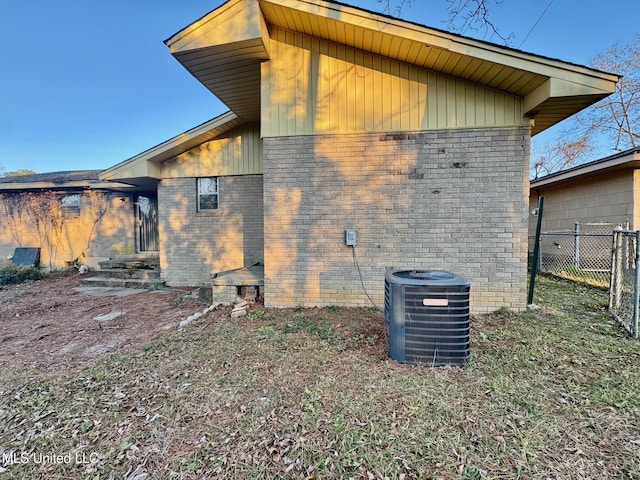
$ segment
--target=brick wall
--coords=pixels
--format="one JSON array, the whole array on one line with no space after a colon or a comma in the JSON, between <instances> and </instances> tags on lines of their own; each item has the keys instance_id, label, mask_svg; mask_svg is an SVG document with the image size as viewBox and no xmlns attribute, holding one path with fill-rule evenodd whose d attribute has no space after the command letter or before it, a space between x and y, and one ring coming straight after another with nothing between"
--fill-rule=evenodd
<instances>
[{"instance_id":1,"label":"brick wall","mask_svg":"<svg viewBox=\"0 0 640 480\"><path fill-rule=\"evenodd\" d=\"M80 199L80 212L78 217L66 218L60 234L44 233L42 227L39 233L28 213L29 206L24 207L15 218L16 222L12 222L0 204L0 264L10 264L8 257L12 255L16 247L41 247L41 264L44 269L66 269L66 263L77 258L80 262L93 268L98 268L98 262L109 259L114 251L124 246L135 250L135 219L132 198L126 195L98 191L82 192ZM37 197L32 201L37 202ZM69 193L80 193L73 191Z\"/></svg>"},{"instance_id":2,"label":"brick wall","mask_svg":"<svg viewBox=\"0 0 640 480\"><path fill-rule=\"evenodd\" d=\"M573 230L576 222L584 223L593 222L620 224L624 224L628 221L633 224L634 219L635 171L630 169L602 174L594 178L585 178L563 185L554 185L537 188L531 192L530 201L533 209L538 206L539 196L545 196L542 226L543 231ZM531 215L529 221L529 234L534 236L537 223L537 217Z\"/></svg>"},{"instance_id":3,"label":"brick wall","mask_svg":"<svg viewBox=\"0 0 640 480\"><path fill-rule=\"evenodd\" d=\"M91 245L86 254L86 263L94 268L99 268L98 262L112 258L114 255L135 253L135 246L136 216L133 196L124 194L108 193L108 209L100 221L96 224L91 241ZM77 238L81 238L85 235L90 234L92 223L91 219L95 219L98 211L96 203L102 201L88 195L84 197L83 202L93 203L93 206L88 205L84 212L88 211L89 220L85 222L82 232Z\"/></svg>"},{"instance_id":4,"label":"brick wall","mask_svg":"<svg viewBox=\"0 0 640 480\"><path fill-rule=\"evenodd\" d=\"M238 268L263 260L263 214L262 175L219 176L219 209L215 211L197 212L197 199L196 178L163 179L158 185L160 245L160 258L163 279L171 286L195 286L210 282L210 273Z\"/></svg>"},{"instance_id":5,"label":"brick wall","mask_svg":"<svg viewBox=\"0 0 640 480\"><path fill-rule=\"evenodd\" d=\"M274 306L317 305L367 305L353 260L351 247L344 245L344 229L357 229L357 244L355 248L366 286L374 299L381 307L384 297L384 272L386 267L432 269L447 269L472 281L471 305L474 312L490 311L503 307L523 309L526 302L526 261L528 208L529 128L509 128L452 130L409 133L264 138L265 266L265 302Z\"/></svg>"}]
</instances>

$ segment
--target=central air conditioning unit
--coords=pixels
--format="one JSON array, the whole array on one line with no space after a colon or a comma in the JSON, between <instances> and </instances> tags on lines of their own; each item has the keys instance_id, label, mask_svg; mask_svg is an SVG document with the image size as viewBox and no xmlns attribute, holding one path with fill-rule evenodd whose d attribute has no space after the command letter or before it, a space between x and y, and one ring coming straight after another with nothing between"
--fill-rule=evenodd
<instances>
[{"instance_id":1,"label":"central air conditioning unit","mask_svg":"<svg viewBox=\"0 0 640 480\"><path fill-rule=\"evenodd\" d=\"M469 304L470 282L452 273L439 270L405 270L389 269L385 276L385 318L388 352L390 358L402 363L436 366L453 365L462 366L468 358L470 350L470 315Z\"/></svg>"}]
</instances>

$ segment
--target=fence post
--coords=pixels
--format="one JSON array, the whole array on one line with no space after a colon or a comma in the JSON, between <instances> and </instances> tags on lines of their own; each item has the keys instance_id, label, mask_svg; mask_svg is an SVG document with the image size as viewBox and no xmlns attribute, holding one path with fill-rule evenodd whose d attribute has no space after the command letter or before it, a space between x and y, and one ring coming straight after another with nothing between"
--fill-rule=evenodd
<instances>
[{"instance_id":1,"label":"fence post","mask_svg":"<svg viewBox=\"0 0 640 480\"><path fill-rule=\"evenodd\" d=\"M637 230L635 237L635 259L634 292L633 319L630 332L634 339L638 339L638 324L640 304L640 234L640 230Z\"/></svg>"},{"instance_id":2,"label":"fence post","mask_svg":"<svg viewBox=\"0 0 640 480\"><path fill-rule=\"evenodd\" d=\"M534 289L536 276L538 268L538 257L540 253L540 238L544 201L544 196L539 196L538 214L535 237L534 249L532 262L529 288L527 300L527 304L529 305L533 303Z\"/></svg>"},{"instance_id":3,"label":"fence post","mask_svg":"<svg viewBox=\"0 0 640 480\"><path fill-rule=\"evenodd\" d=\"M612 233L611 258L610 266L609 285L609 306L608 304L609 311L613 311L614 288L615 282L615 260L616 256L615 252L616 244L616 233L615 229Z\"/></svg>"},{"instance_id":4,"label":"fence post","mask_svg":"<svg viewBox=\"0 0 640 480\"><path fill-rule=\"evenodd\" d=\"M580 233L580 226L579 222L575 222L574 229L574 267L579 270L580 266L580 241L579 237Z\"/></svg>"},{"instance_id":5,"label":"fence post","mask_svg":"<svg viewBox=\"0 0 640 480\"><path fill-rule=\"evenodd\" d=\"M621 244L622 228L616 227L613 232L612 238L611 259L610 287L609 290L609 311L616 311L619 307L620 303L621 283L622 265L620 248Z\"/></svg>"}]
</instances>

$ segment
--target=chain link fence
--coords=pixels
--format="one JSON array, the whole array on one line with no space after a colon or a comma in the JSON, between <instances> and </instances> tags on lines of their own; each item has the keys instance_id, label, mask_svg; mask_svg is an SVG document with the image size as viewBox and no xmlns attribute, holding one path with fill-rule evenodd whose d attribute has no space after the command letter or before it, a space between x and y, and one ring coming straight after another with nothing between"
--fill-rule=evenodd
<instances>
[{"instance_id":1,"label":"chain link fence","mask_svg":"<svg viewBox=\"0 0 640 480\"><path fill-rule=\"evenodd\" d=\"M552 274L560 277L609 290L609 310L613 316L632 337L638 338L638 326L640 314L640 253L638 249L640 242L640 231L631 231L618 225L607 223L576 223L573 230L540 232L540 238L538 264L538 271ZM529 252L534 252L535 237L531 236L529 240Z\"/></svg>"},{"instance_id":2,"label":"chain link fence","mask_svg":"<svg viewBox=\"0 0 640 480\"><path fill-rule=\"evenodd\" d=\"M611 257L612 233L616 225L608 223L575 223L574 230L541 232L540 239L538 265L538 271L550 273L554 275L594 286L605 288L609 287L611 267ZM529 251L534 252L533 244L536 238L532 236L529 239Z\"/></svg>"},{"instance_id":3,"label":"chain link fence","mask_svg":"<svg viewBox=\"0 0 640 480\"><path fill-rule=\"evenodd\" d=\"M638 250L640 231L617 230L613 232L611 281L609 292L609 309L614 317L634 338L638 338L638 322L640 303L639 293L640 287L640 256Z\"/></svg>"}]
</instances>

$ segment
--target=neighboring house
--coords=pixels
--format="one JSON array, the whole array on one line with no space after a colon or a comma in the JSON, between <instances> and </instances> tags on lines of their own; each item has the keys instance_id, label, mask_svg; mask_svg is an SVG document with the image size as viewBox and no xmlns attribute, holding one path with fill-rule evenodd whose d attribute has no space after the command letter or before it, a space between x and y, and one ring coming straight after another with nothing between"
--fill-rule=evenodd
<instances>
[{"instance_id":1,"label":"neighboring house","mask_svg":"<svg viewBox=\"0 0 640 480\"><path fill-rule=\"evenodd\" d=\"M102 172L102 180L130 184L158 202L159 257L164 281L175 286L209 283L211 273L264 263L264 302L268 306L368 305L354 262L356 253L366 287L379 305L383 301L385 268L447 269L472 281L471 306L475 313L502 308L524 309L526 300L529 146L531 137L612 93L619 76L469 38L341 4L319 0L230 0L165 41L173 56L231 111ZM345 246L344 229L356 229L356 247Z\"/></svg>"},{"instance_id":2,"label":"neighboring house","mask_svg":"<svg viewBox=\"0 0 640 480\"><path fill-rule=\"evenodd\" d=\"M533 210L538 204L540 195L544 197L542 227L544 231L569 231L574 229L575 223L606 223L614 225L629 225L631 229L640 228L640 146L620 153L532 180L530 186L530 206ZM536 218L531 215L529 227L530 234L535 234Z\"/></svg>"},{"instance_id":3,"label":"neighboring house","mask_svg":"<svg viewBox=\"0 0 640 480\"><path fill-rule=\"evenodd\" d=\"M41 248L40 260L43 267L51 269L65 268L73 264L83 264L96 268L100 260L105 260L118 253L134 253L136 249L136 233L134 225L134 202L139 196L129 193L132 189L130 185L107 182L100 179L100 170L86 170L82 171L60 172L0 177L0 258L7 263L17 247Z\"/></svg>"}]
</instances>

